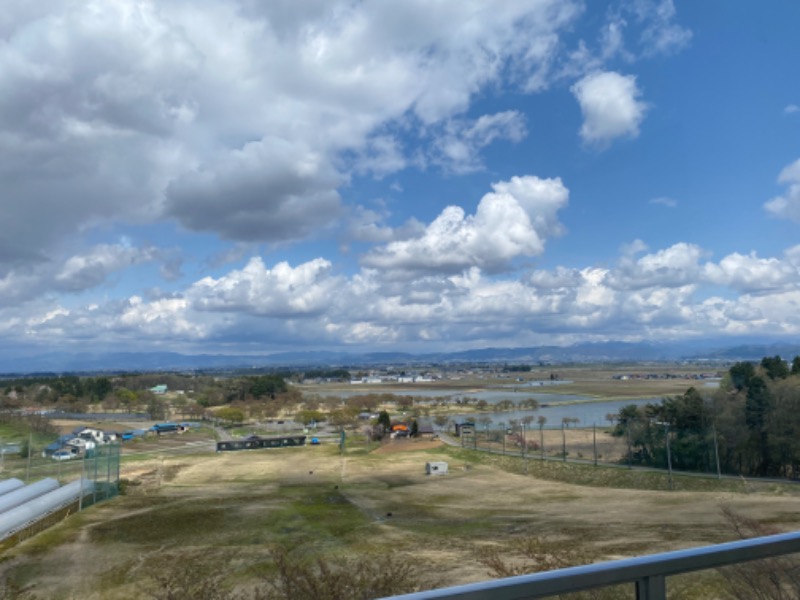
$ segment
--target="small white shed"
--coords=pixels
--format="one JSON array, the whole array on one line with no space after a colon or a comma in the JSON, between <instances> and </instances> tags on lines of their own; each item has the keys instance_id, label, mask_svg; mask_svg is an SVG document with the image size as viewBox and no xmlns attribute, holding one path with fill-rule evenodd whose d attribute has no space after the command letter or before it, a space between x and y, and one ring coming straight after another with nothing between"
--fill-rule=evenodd
<instances>
[{"instance_id":1,"label":"small white shed","mask_svg":"<svg viewBox=\"0 0 800 600\"><path fill-rule=\"evenodd\" d=\"M436 461L432 462L426 462L426 475L446 475L448 472L448 463L443 461Z\"/></svg>"}]
</instances>

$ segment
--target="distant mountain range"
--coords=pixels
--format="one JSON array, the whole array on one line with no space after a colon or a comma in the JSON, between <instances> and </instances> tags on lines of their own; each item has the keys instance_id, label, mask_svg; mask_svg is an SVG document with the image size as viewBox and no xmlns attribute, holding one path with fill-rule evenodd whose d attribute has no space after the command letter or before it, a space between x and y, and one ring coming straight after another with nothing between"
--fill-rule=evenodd
<instances>
[{"instance_id":1,"label":"distant mountain range","mask_svg":"<svg viewBox=\"0 0 800 600\"><path fill-rule=\"evenodd\" d=\"M800 354L800 343L745 344L733 346L681 342L657 344L645 343L604 342L576 344L569 346L549 346L518 348L486 348L462 351L417 354L397 352L354 353L331 351L286 352L260 355L240 355L208 354L194 355L166 352L74 353L54 352L32 356L0 359L0 373L9 374L90 372L206 370L247 369L287 367L361 367L387 365L407 365L481 363L547 364L625 362L721 361L758 360L765 356L779 355L788 359Z\"/></svg>"}]
</instances>

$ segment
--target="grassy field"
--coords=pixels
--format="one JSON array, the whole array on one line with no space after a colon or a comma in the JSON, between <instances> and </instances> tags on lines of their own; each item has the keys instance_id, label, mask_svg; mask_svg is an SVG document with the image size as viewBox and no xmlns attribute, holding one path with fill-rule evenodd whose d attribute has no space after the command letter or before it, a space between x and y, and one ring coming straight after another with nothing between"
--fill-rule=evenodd
<instances>
[{"instance_id":1,"label":"grassy field","mask_svg":"<svg viewBox=\"0 0 800 600\"><path fill-rule=\"evenodd\" d=\"M517 560L515 547L535 537L544 547L578 561L597 561L726 541L736 537L722 515L723 506L780 530L797 529L800 519L796 509L799 491L788 485L756 485L746 482L676 477L676 491L669 492L662 474L487 455L427 442L406 440L367 449L351 449L344 457L332 446L215 454L208 453L129 460L123 465L127 494L79 514L2 554L0 570L6 579L32 588L38 598L145 598L152 578L183 565L190 565L195 578L224 569L224 583L231 590L252 585L274 572L270 550L281 545L293 553L337 557L392 556L392 560L417 565L420 587L436 587L486 579L491 575L481 558L488 551L500 551L509 561ZM716 581L713 573L688 581L684 597L707 598ZM451 465L448 476L432 477L423 474L426 460L445 460Z\"/></svg>"}]
</instances>

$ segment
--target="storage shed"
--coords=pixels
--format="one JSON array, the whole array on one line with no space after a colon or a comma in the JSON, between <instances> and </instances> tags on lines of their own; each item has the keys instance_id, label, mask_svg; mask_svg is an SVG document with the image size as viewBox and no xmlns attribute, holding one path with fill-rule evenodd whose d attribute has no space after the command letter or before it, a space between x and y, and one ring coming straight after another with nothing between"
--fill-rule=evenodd
<instances>
[{"instance_id":1,"label":"storage shed","mask_svg":"<svg viewBox=\"0 0 800 600\"><path fill-rule=\"evenodd\" d=\"M448 463L443 461L435 461L431 462L426 462L426 475L446 475L448 472Z\"/></svg>"}]
</instances>

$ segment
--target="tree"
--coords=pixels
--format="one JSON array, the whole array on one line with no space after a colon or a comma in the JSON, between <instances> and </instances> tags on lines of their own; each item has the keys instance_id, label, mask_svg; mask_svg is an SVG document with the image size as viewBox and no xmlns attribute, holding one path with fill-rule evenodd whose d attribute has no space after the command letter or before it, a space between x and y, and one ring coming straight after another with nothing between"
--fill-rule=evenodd
<instances>
[{"instance_id":1,"label":"tree","mask_svg":"<svg viewBox=\"0 0 800 600\"><path fill-rule=\"evenodd\" d=\"M731 382L736 389L740 391L747 387L748 387L750 379L755 375L755 369L752 363L748 362L737 362L729 370Z\"/></svg>"},{"instance_id":2,"label":"tree","mask_svg":"<svg viewBox=\"0 0 800 600\"><path fill-rule=\"evenodd\" d=\"M448 417L444 415L436 415L434 418L434 422L440 430L444 428L448 422Z\"/></svg>"},{"instance_id":3,"label":"tree","mask_svg":"<svg viewBox=\"0 0 800 600\"><path fill-rule=\"evenodd\" d=\"M358 410L351 407L347 407L335 410L330 413L328 420L330 424L337 427L341 432L345 427L354 425L358 419Z\"/></svg>"},{"instance_id":4,"label":"tree","mask_svg":"<svg viewBox=\"0 0 800 600\"><path fill-rule=\"evenodd\" d=\"M761 365L768 377L773 380L778 379L784 379L789 376L789 368L785 361L778 355L771 357L766 357L762 358Z\"/></svg>"},{"instance_id":5,"label":"tree","mask_svg":"<svg viewBox=\"0 0 800 600\"><path fill-rule=\"evenodd\" d=\"M275 394L285 392L289 389L283 377L276 375L268 375L249 378L249 393L256 398L261 398L267 396L274 398Z\"/></svg>"},{"instance_id":6,"label":"tree","mask_svg":"<svg viewBox=\"0 0 800 600\"><path fill-rule=\"evenodd\" d=\"M416 419L413 419L411 425L410 432L410 436L415 438L418 436L419 432L418 423Z\"/></svg>"},{"instance_id":7,"label":"tree","mask_svg":"<svg viewBox=\"0 0 800 600\"><path fill-rule=\"evenodd\" d=\"M795 356L792 362L791 369L791 373L792 375L796 375L800 374L800 356Z\"/></svg>"},{"instance_id":8,"label":"tree","mask_svg":"<svg viewBox=\"0 0 800 600\"><path fill-rule=\"evenodd\" d=\"M762 475L766 475L770 468L769 443L769 433L766 427L767 417L771 408L770 391L764 379L755 375L751 380L747 392L745 407L745 421L750 431L753 445L757 447L759 456L759 463L755 471Z\"/></svg>"},{"instance_id":9,"label":"tree","mask_svg":"<svg viewBox=\"0 0 800 600\"><path fill-rule=\"evenodd\" d=\"M295 420L299 422L307 425L313 423L325 422L326 418L325 414L320 411L316 410L299 410L295 415Z\"/></svg>"},{"instance_id":10,"label":"tree","mask_svg":"<svg viewBox=\"0 0 800 600\"><path fill-rule=\"evenodd\" d=\"M133 391L123 387L116 391L116 395L123 407L127 410L131 410L138 402L138 395Z\"/></svg>"},{"instance_id":11,"label":"tree","mask_svg":"<svg viewBox=\"0 0 800 600\"><path fill-rule=\"evenodd\" d=\"M152 420L164 420L167 416L167 411L165 402L152 393L147 392L147 401L146 410Z\"/></svg>"},{"instance_id":12,"label":"tree","mask_svg":"<svg viewBox=\"0 0 800 600\"><path fill-rule=\"evenodd\" d=\"M216 417L226 422L239 424L245 421L245 414L241 409L230 407L222 407L214 413Z\"/></svg>"},{"instance_id":13,"label":"tree","mask_svg":"<svg viewBox=\"0 0 800 600\"><path fill-rule=\"evenodd\" d=\"M377 421L377 424L381 427L384 434L391 429L391 419L387 411L383 410L379 414Z\"/></svg>"}]
</instances>

